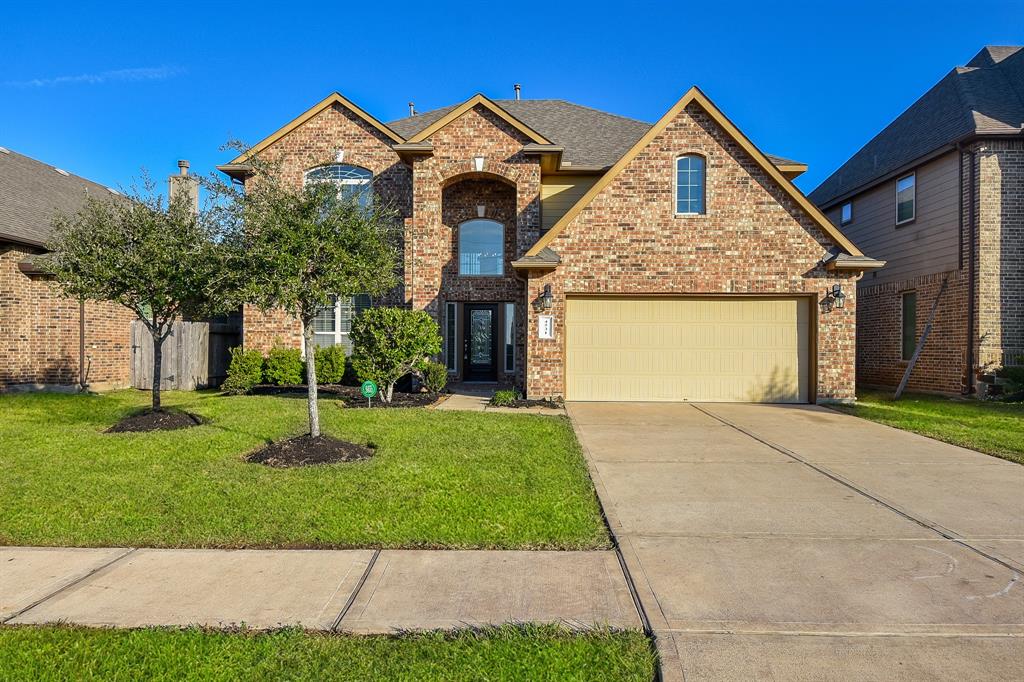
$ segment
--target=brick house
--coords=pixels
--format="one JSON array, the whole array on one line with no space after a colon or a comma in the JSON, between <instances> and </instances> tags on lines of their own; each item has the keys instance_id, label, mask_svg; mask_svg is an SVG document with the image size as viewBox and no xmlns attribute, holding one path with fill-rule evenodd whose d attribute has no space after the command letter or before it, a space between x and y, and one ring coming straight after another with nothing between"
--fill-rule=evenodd
<instances>
[{"instance_id":1,"label":"brick house","mask_svg":"<svg viewBox=\"0 0 1024 682\"><path fill-rule=\"evenodd\" d=\"M289 182L334 181L342 192L368 192L397 206L405 223L402 284L383 301L338 301L316 321L316 344L347 344L348 323L363 305L398 304L430 312L445 337L442 359L454 380L514 383L533 398L562 397L572 400L704 400L806 402L853 399L856 279L882 263L862 254L790 181L807 168L796 162L763 154L695 87L653 125L558 100L491 100L479 94L459 104L384 124L337 93L325 99L249 151L276 160ZM245 308L243 343L263 350L275 343L301 347L301 323L284 315ZM218 168L242 182L251 169L244 155Z\"/></svg>"},{"instance_id":2,"label":"brick house","mask_svg":"<svg viewBox=\"0 0 1024 682\"><path fill-rule=\"evenodd\" d=\"M899 383L935 307L934 323L908 384L911 389L943 393L987 393L997 367L1024 363L1024 48L987 46L965 66L955 68L808 195L836 225L887 265L858 282L857 381L865 386L892 387Z\"/></svg>"},{"instance_id":3,"label":"brick house","mask_svg":"<svg viewBox=\"0 0 1024 682\"><path fill-rule=\"evenodd\" d=\"M80 301L59 297L33 262L33 257L44 252L50 232L50 221L56 211L73 212L79 208L87 194L111 198L113 190L49 165L0 147L0 391L85 386L97 389L124 387L129 384L131 356L129 334L130 312L117 304Z\"/></svg>"}]
</instances>

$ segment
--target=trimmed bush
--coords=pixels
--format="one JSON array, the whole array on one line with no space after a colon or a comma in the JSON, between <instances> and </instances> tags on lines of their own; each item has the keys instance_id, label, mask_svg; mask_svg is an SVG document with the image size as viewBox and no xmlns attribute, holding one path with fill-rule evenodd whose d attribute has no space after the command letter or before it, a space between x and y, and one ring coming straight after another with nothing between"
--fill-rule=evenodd
<instances>
[{"instance_id":1,"label":"trimmed bush","mask_svg":"<svg viewBox=\"0 0 1024 682\"><path fill-rule=\"evenodd\" d=\"M429 357L438 354L441 349L441 338L437 324L426 311L387 307L379 307L366 310L353 321L351 336L354 344L353 365L360 380L372 380L380 386L382 401L390 404L395 384L401 377L412 372L421 372Z\"/></svg>"},{"instance_id":2,"label":"trimmed bush","mask_svg":"<svg viewBox=\"0 0 1024 682\"><path fill-rule=\"evenodd\" d=\"M252 387L261 382L262 378L263 356L257 349L246 350L241 346L236 346L229 351L231 357L226 379L221 388L227 393L235 395L248 393Z\"/></svg>"},{"instance_id":3,"label":"trimmed bush","mask_svg":"<svg viewBox=\"0 0 1024 682\"><path fill-rule=\"evenodd\" d=\"M444 364L436 362L426 362L421 371L423 382L427 389L433 393L439 393L443 391L448 383L449 377L447 368Z\"/></svg>"},{"instance_id":4,"label":"trimmed bush","mask_svg":"<svg viewBox=\"0 0 1024 682\"><path fill-rule=\"evenodd\" d=\"M490 405L501 407L514 405L516 401L520 399L520 395L518 391L511 389L499 390L494 393L490 400Z\"/></svg>"},{"instance_id":5,"label":"trimmed bush","mask_svg":"<svg viewBox=\"0 0 1024 682\"><path fill-rule=\"evenodd\" d=\"M302 384L304 379L304 368L300 349L287 348L280 346L275 346L270 350L264 364L264 379L269 383L279 385L291 385Z\"/></svg>"},{"instance_id":6,"label":"trimmed bush","mask_svg":"<svg viewBox=\"0 0 1024 682\"><path fill-rule=\"evenodd\" d=\"M315 360L316 378L318 384L340 384L343 380L346 368L346 352L343 346L334 345L326 347L318 347L315 351Z\"/></svg>"}]
</instances>

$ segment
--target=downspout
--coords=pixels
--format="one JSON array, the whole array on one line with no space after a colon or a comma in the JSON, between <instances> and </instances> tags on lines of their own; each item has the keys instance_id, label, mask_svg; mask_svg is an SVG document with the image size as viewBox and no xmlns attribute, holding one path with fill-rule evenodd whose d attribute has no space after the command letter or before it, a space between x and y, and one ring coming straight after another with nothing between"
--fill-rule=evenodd
<instances>
[{"instance_id":1,"label":"downspout","mask_svg":"<svg viewBox=\"0 0 1024 682\"><path fill-rule=\"evenodd\" d=\"M969 166L969 172L968 185L969 189L968 206L968 223L967 230L969 242L968 247L968 279L967 326L965 377L963 395L971 395L975 393L975 372L974 363L975 345L976 291L976 229L975 225L976 205L975 195L976 189L976 175L975 171L976 153L973 149L968 152Z\"/></svg>"},{"instance_id":2,"label":"downspout","mask_svg":"<svg viewBox=\"0 0 1024 682\"><path fill-rule=\"evenodd\" d=\"M86 332L85 309L85 300L80 298L79 305L79 378L80 390L84 392L87 387L87 374L85 364L85 340Z\"/></svg>"}]
</instances>

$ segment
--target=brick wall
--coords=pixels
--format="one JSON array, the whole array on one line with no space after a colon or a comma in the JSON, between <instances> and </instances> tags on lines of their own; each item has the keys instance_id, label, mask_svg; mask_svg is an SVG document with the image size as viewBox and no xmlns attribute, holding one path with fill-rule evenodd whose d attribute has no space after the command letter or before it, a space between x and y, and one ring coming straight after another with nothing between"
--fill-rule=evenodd
<instances>
[{"instance_id":1,"label":"brick wall","mask_svg":"<svg viewBox=\"0 0 1024 682\"><path fill-rule=\"evenodd\" d=\"M536 339L536 312L529 306L527 393L532 397L560 396L564 391L564 305L566 294L707 294L711 293L812 295L817 299L836 282L843 285L847 306L817 317L817 386L819 399L849 399L854 397L854 339L856 310L855 275L834 275L824 272L819 263L833 245L827 236L697 105L691 104L595 198L550 245L563 259L555 272L530 274L527 302L539 296L545 284L551 284L555 297L555 340ZM675 157L687 153L699 153L707 159L706 215L674 216L673 178Z\"/></svg>"},{"instance_id":2,"label":"brick wall","mask_svg":"<svg viewBox=\"0 0 1024 682\"><path fill-rule=\"evenodd\" d=\"M18 263L31 257L34 251L9 244L0 244L0 391L23 387L77 385L79 381L79 305L77 300L60 297L46 279L27 276L18 269ZM91 389L99 390L129 386L130 380L130 321L135 317L130 311L116 304L89 302L85 305L86 331L87 380Z\"/></svg>"}]
</instances>

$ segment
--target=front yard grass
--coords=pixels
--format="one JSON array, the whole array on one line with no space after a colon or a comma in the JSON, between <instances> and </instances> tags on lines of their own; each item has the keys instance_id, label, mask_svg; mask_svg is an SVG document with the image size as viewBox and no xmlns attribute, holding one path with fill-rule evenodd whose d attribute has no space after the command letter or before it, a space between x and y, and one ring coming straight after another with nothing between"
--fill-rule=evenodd
<instances>
[{"instance_id":1,"label":"front yard grass","mask_svg":"<svg viewBox=\"0 0 1024 682\"><path fill-rule=\"evenodd\" d=\"M374 457L366 461L289 469L274 469L244 462L243 456L269 442L305 432L305 400L286 397L224 396L210 392L165 394L165 405L199 414L207 423L179 431L109 434L103 431L125 415L146 405L148 393L128 391L102 395L21 394L0 397L0 545L337 548L353 547L542 548L576 549L609 547L608 538L581 452L568 420L562 418L406 409L345 409L333 400L321 400L323 433L378 448Z\"/></svg>"},{"instance_id":2,"label":"front yard grass","mask_svg":"<svg viewBox=\"0 0 1024 682\"><path fill-rule=\"evenodd\" d=\"M906 394L898 401L893 401L891 393L876 391L859 391L857 405L836 407L841 410L860 417L1024 464L1024 404L959 399L923 394Z\"/></svg>"},{"instance_id":3,"label":"front yard grass","mask_svg":"<svg viewBox=\"0 0 1024 682\"><path fill-rule=\"evenodd\" d=\"M449 633L430 633L392 637L358 637L307 633L297 630L262 633L159 629L111 630L51 627L0 627L0 668L5 679L42 680L100 680L123 679L205 680L272 679L307 680L335 679L340 680L617 680L647 682L654 678L654 657L642 632L571 632L557 626L505 626L477 631L465 630Z\"/></svg>"}]
</instances>

